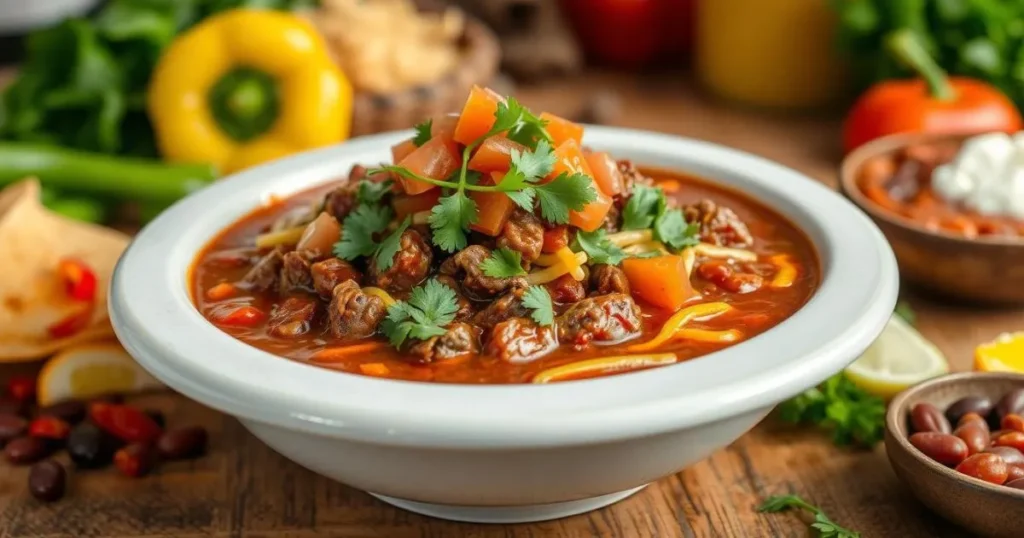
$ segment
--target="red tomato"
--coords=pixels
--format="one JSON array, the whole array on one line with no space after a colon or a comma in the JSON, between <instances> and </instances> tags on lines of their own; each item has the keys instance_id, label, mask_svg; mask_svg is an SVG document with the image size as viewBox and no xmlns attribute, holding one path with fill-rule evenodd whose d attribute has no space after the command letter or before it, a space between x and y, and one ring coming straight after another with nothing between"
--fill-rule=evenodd
<instances>
[{"instance_id":1,"label":"red tomato","mask_svg":"<svg viewBox=\"0 0 1024 538\"><path fill-rule=\"evenodd\" d=\"M620 67L633 68L650 64L660 56L680 53L688 47L691 40L694 15L694 0L562 0L564 10L577 35L587 55L595 61Z\"/></svg>"}]
</instances>

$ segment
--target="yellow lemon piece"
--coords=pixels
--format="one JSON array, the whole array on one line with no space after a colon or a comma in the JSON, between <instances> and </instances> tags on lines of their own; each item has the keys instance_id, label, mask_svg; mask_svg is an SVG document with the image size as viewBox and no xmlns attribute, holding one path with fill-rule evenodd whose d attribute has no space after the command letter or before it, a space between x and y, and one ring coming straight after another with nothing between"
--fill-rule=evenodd
<instances>
[{"instance_id":1,"label":"yellow lemon piece","mask_svg":"<svg viewBox=\"0 0 1024 538\"><path fill-rule=\"evenodd\" d=\"M979 345L975 350L974 368L979 371L1024 373L1024 332L1002 333L992 341Z\"/></svg>"},{"instance_id":2,"label":"yellow lemon piece","mask_svg":"<svg viewBox=\"0 0 1024 538\"><path fill-rule=\"evenodd\" d=\"M924 380L947 373L949 369L948 362L940 350L899 317L893 315L879 337L859 358L846 368L845 375L857 386L870 393L888 400L906 388Z\"/></svg>"},{"instance_id":3,"label":"yellow lemon piece","mask_svg":"<svg viewBox=\"0 0 1024 538\"><path fill-rule=\"evenodd\" d=\"M37 392L40 405L44 406L70 399L87 399L105 394L120 393L132 393L165 387L140 366L133 359L117 342L85 344L71 347L52 357L43 367L38 378Z\"/></svg>"}]
</instances>

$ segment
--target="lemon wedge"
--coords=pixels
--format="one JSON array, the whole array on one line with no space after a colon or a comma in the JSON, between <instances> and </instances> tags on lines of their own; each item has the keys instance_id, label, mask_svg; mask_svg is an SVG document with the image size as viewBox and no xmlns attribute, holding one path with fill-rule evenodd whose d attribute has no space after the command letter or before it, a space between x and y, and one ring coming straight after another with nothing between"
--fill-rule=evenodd
<instances>
[{"instance_id":1,"label":"lemon wedge","mask_svg":"<svg viewBox=\"0 0 1024 538\"><path fill-rule=\"evenodd\" d=\"M144 370L118 343L112 342L86 344L70 347L50 359L43 367L38 378L37 392L40 406L44 406L70 399L87 399L101 395L117 393L131 393L164 387L161 383Z\"/></svg>"},{"instance_id":2,"label":"lemon wedge","mask_svg":"<svg viewBox=\"0 0 1024 538\"><path fill-rule=\"evenodd\" d=\"M904 389L923 380L947 373L949 369L948 362L939 349L898 316L893 314L882 333L860 357L846 368L845 374L853 383L868 392L885 399L891 398Z\"/></svg>"},{"instance_id":3,"label":"lemon wedge","mask_svg":"<svg viewBox=\"0 0 1024 538\"><path fill-rule=\"evenodd\" d=\"M992 341L980 345L975 349L974 368L979 371L1024 373L1024 332L1002 333Z\"/></svg>"}]
</instances>

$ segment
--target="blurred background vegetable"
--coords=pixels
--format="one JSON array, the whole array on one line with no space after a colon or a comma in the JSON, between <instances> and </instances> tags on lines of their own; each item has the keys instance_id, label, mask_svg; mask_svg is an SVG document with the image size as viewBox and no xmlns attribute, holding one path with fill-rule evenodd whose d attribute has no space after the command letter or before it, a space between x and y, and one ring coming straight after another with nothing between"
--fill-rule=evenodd
<instances>
[{"instance_id":1,"label":"blurred background vegetable","mask_svg":"<svg viewBox=\"0 0 1024 538\"><path fill-rule=\"evenodd\" d=\"M647 67L657 60L669 58L681 64L686 60L684 54L691 44L696 0L562 0L567 16L588 58L601 64L627 68Z\"/></svg>"}]
</instances>

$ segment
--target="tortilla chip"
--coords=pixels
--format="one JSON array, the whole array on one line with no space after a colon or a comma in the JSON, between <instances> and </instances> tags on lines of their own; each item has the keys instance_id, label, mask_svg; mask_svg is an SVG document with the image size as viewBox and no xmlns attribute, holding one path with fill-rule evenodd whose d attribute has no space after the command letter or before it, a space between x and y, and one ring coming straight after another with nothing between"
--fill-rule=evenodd
<instances>
[{"instance_id":1,"label":"tortilla chip","mask_svg":"<svg viewBox=\"0 0 1024 538\"><path fill-rule=\"evenodd\" d=\"M120 232L99 226L71 220L48 211L39 200L40 188L38 182L33 179L13 184L0 192L0 257L3 261L3 271L0 275L0 362L24 361L43 358L68 345L108 337L112 334L107 312L107 293L114 266L131 238ZM65 338L54 339L47 328L82 310L84 304L67 296L56 270L60 259L76 258L84 262L94 273L97 279L95 300L90 321L85 329Z\"/></svg>"}]
</instances>

